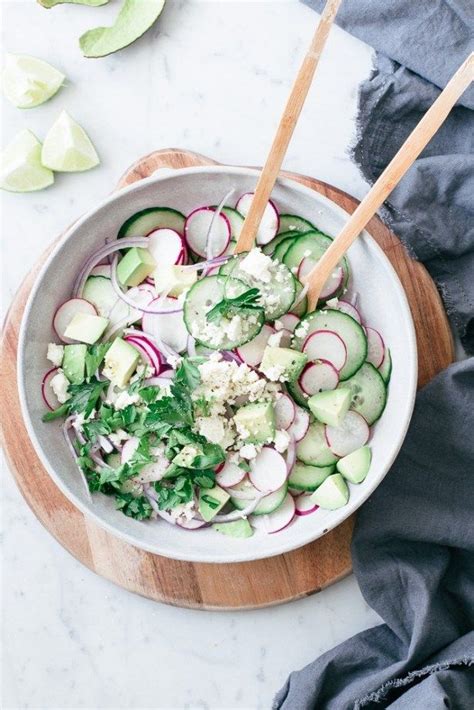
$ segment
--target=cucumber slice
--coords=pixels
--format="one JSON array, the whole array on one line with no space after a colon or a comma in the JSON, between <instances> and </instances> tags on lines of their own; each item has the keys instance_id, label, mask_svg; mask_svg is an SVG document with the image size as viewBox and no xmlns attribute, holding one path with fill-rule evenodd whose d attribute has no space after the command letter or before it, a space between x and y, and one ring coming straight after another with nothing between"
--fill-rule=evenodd
<instances>
[{"instance_id":1,"label":"cucumber slice","mask_svg":"<svg viewBox=\"0 0 474 710\"><path fill-rule=\"evenodd\" d=\"M242 253L225 263L219 270L219 274L229 275L240 280L249 286L258 288L262 294L263 306L265 310L265 317L267 321L272 321L291 310L291 306L295 299L296 287L295 279L292 274L284 265L273 262L271 267L272 275L272 279L269 284L251 275L240 268L240 263L247 255L247 253Z\"/></svg>"},{"instance_id":2,"label":"cucumber slice","mask_svg":"<svg viewBox=\"0 0 474 710\"><path fill-rule=\"evenodd\" d=\"M296 236L294 231L287 231L283 232L279 232L275 238L270 242L263 247L262 250L265 254L272 255L279 244L284 241L288 239L294 240Z\"/></svg>"},{"instance_id":3,"label":"cucumber slice","mask_svg":"<svg viewBox=\"0 0 474 710\"><path fill-rule=\"evenodd\" d=\"M279 230L278 234L289 231L292 232L299 232L301 233L316 230L315 226L307 220L297 215L289 214L280 214Z\"/></svg>"},{"instance_id":4,"label":"cucumber slice","mask_svg":"<svg viewBox=\"0 0 474 710\"><path fill-rule=\"evenodd\" d=\"M231 228L231 240L238 240L244 222L244 218L242 214L235 209L230 207L224 206L221 211L228 218Z\"/></svg>"},{"instance_id":5,"label":"cucumber slice","mask_svg":"<svg viewBox=\"0 0 474 710\"><path fill-rule=\"evenodd\" d=\"M332 238L317 230L299 235L290 246L283 257L283 261L292 271L298 269L303 259L308 258L317 263L332 242ZM344 274L342 288L347 285L349 278L349 269L347 260L343 257L341 264ZM333 297L338 294L330 294Z\"/></svg>"},{"instance_id":6,"label":"cucumber slice","mask_svg":"<svg viewBox=\"0 0 474 710\"><path fill-rule=\"evenodd\" d=\"M279 262L283 263L284 258L289 249L293 244L296 238L297 237L289 236L280 242L276 247L272 255L274 259L279 261Z\"/></svg>"},{"instance_id":7,"label":"cucumber slice","mask_svg":"<svg viewBox=\"0 0 474 710\"><path fill-rule=\"evenodd\" d=\"M388 385L391 377L392 367L392 360L390 350L386 347L384 357L382 363L378 369L386 385Z\"/></svg>"},{"instance_id":8,"label":"cucumber slice","mask_svg":"<svg viewBox=\"0 0 474 710\"><path fill-rule=\"evenodd\" d=\"M93 305L100 316L109 318L110 322L109 327L114 325L131 314L131 310L128 305L118 298L109 278L102 276L90 276L86 281L83 291L82 297Z\"/></svg>"},{"instance_id":9,"label":"cucumber slice","mask_svg":"<svg viewBox=\"0 0 474 710\"><path fill-rule=\"evenodd\" d=\"M330 475L335 472L335 466L332 465L320 467L308 465L298 462L294 466L290 474L288 481L288 485L295 490L307 491L312 492Z\"/></svg>"},{"instance_id":10,"label":"cucumber slice","mask_svg":"<svg viewBox=\"0 0 474 710\"><path fill-rule=\"evenodd\" d=\"M285 384L288 392L294 401L298 404L306 409L310 409L308 403L309 396L304 393L297 380L293 382L286 382Z\"/></svg>"},{"instance_id":11,"label":"cucumber slice","mask_svg":"<svg viewBox=\"0 0 474 710\"><path fill-rule=\"evenodd\" d=\"M291 308L291 312L301 318L307 313L307 307L308 303L306 295L296 306L294 304ZM297 300L300 293L303 289L303 284L299 280L295 278L296 286L295 301Z\"/></svg>"},{"instance_id":12,"label":"cucumber slice","mask_svg":"<svg viewBox=\"0 0 474 710\"><path fill-rule=\"evenodd\" d=\"M337 463L337 470L349 481L355 484L361 483L366 477L370 467L371 459L371 451L368 446L364 446L340 459Z\"/></svg>"},{"instance_id":13,"label":"cucumber slice","mask_svg":"<svg viewBox=\"0 0 474 710\"><path fill-rule=\"evenodd\" d=\"M285 499L287 492L288 484L286 481L281 487L272 493L264 497L257 506L253 512L253 515L263 515L272 513L282 504ZM237 509L242 510L248 507L250 501L247 499L239 499L231 497L231 501Z\"/></svg>"},{"instance_id":14,"label":"cucumber slice","mask_svg":"<svg viewBox=\"0 0 474 710\"><path fill-rule=\"evenodd\" d=\"M301 324L296 328L292 343L293 348L301 350L306 339L310 334L318 330L330 330L335 332L345 343L347 350L347 361L339 373L340 380L346 380L354 375L364 363L367 355L367 339L361 325L350 316L334 309L325 309L312 312L302 319Z\"/></svg>"},{"instance_id":15,"label":"cucumber slice","mask_svg":"<svg viewBox=\"0 0 474 710\"><path fill-rule=\"evenodd\" d=\"M162 228L167 228L175 230L180 234L184 234L185 216L180 212L174 209L165 207L154 207L147 208L136 213L123 223L118 234L118 238L141 236L146 236L157 229Z\"/></svg>"},{"instance_id":16,"label":"cucumber slice","mask_svg":"<svg viewBox=\"0 0 474 710\"><path fill-rule=\"evenodd\" d=\"M330 475L312 495L310 500L323 509L332 510L337 509L346 505L349 499L349 490L345 481L341 474L338 473Z\"/></svg>"},{"instance_id":17,"label":"cucumber slice","mask_svg":"<svg viewBox=\"0 0 474 710\"><path fill-rule=\"evenodd\" d=\"M379 419L385 407L387 398L387 389L384 381L379 371L371 364L366 362L361 367L354 375L339 385L338 388L348 388L352 391L351 409L363 416L369 426Z\"/></svg>"},{"instance_id":18,"label":"cucumber slice","mask_svg":"<svg viewBox=\"0 0 474 710\"><path fill-rule=\"evenodd\" d=\"M325 436L325 429L324 425L318 422L313 422L309 427L305 436L301 441L297 443L296 452L298 459L303 463L311 466L324 467L334 464L339 459L328 447Z\"/></svg>"},{"instance_id":19,"label":"cucumber slice","mask_svg":"<svg viewBox=\"0 0 474 710\"><path fill-rule=\"evenodd\" d=\"M230 350L246 343L254 338L262 329L264 322L264 309L241 309L239 313L241 319L238 332L232 333L233 329L229 320L223 318L220 323L210 323L206 318L207 312L223 299L230 288L233 298L249 289L247 284L235 278L217 275L203 278L195 283L188 292L185 299L183 317L188 332L202 345L213 350L223 349Z\"/></svg>"}]
</instances>

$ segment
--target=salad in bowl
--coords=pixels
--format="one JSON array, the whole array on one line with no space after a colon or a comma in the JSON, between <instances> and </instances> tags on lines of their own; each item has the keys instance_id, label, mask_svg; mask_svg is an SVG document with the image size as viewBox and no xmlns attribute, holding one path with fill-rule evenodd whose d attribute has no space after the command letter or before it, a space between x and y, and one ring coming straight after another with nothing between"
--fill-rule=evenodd
<instances>
[{"instance_id":1,"label":"salad in bowl","mask_svg":"<svg viewBox=\"0 0 474 710\"><path fill-rule=\"evenodd\" d=\"M189 530L211 529L232 539L277 533L320 511L333 511L346 506L354 489L363 485L371 466L371 434L385 407L391 372L391 353L382 333L365 320L363 299L352 286L350 261L344 258L325 284L316 311L308 312L303 280L330 244L332 239L305 217L280 210L278 202L269 201L252 251L235 255L234 249L253 195L246 191L232 206L229 192L219 205L211 204L183 212L164 206L142 208L131 216L78 268L69 298L60 305L53 316L54 339L48 344L46 355L51 364L41 383L46 410L42 421L59 423L88 497L107 496L121 512L145 525L170 525Z\"/></svg>"}]
</instances>

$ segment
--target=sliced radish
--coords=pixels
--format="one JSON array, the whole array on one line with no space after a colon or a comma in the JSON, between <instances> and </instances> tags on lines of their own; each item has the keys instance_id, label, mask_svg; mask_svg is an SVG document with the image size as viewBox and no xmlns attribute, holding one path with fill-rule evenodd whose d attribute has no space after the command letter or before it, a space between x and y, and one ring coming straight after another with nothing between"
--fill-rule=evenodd
<instances>
[{"instance_id":1,"label":"sliced radish","mask_svg":"<svg viewBox=\"0 0 474 710\"><path fill-rule=\"evenodd\" d=\"M318 507L311 499L311 495L310 495L304 493L299 495L295 499L295 511L296 515L300 516L304 516L312 513L316 511Z\"/></svg>"},{"instance_id":2,"label":"sliced radish","mask_svg":"<svg viewBox=\"0 0 474 710\"><path fill-rule=\"evenodd\" d=\"M111 268L110 264L101 264L96 266L91 270L90 275L91 276L101 276L107 278L111 278Z\"/></svg>"},{"instance_id":3,"label":"sliced radish","mask_svg":"<svg viewBox=\"0 0 474 710\"><path fill-rule=\"evenodd\" d=\"M240 500L252 500L259 496L260 496L261 492L250 482L249 478L246 474L241 482L235 486L229 488L227 491L231 496L233 498Z\"/></svg>"},{"instance_id":4,"label":"sliced radish","mask_svg":"<svg viewBox=\"0 0 474 710\"><path fill-rule=\"evenodd\" d=\"M329 362L339 371L344 367L347 357L347 351L345 343L339 335L333 331L327 330L317 330L309 335L306 339L303 345L303 350L311 361L320 360L325 360Z\"/></svg>"},{"instance_id":5,"label":"sliced radish","mask_svg":"<svg viewBox=\"0 0 474 710\"><path fill-rule=\"evenodd\" d=\"M270 199L266 206L257 232L256 241L257 245L264 245L269 243L277 234L279 227L279 213L274 203ZM239 199L236 205L236 209L245 217L247 216L253 199L254 193L250 192L242 195Z\"/></svg>"},{"instance_id":6,"label":"sliced radish","mask_svg":"<svg viewBox=\"0 0 474 710\"><path fill-rule=\"evenodd\" d=\"M178 527L188 530L197 530L208 525L205 521L194 518L189 520L185 519L177 518L176 523Z\"/></svg>"},{"instance_id":7,"label":"sliced radish","mask_svg":"<svg viewBox=\"0 0 474 710\"><path fill-rule=\"evenodd\" d=\"M277 398L274 408L276 429L288 429L293 424L296 414L296 407L292 399L288 395L284 394L278 399Z\"/></svg>"},{"instance_id":8,"label":"sliced radish","mask_svg":"<svg viewBox=\"0 0 474 710\"><path fill-rule=\"evenodd\" d=\"M251 482L259 491L270 493L275 491L285 483L287 476L287 467L286 462L282 455L274 449L267 446L264 446L255 459L250 462L250 467L249 478Z\"/></svg>"},{"instance_id":9,"label":"sliced radish","mask_svg":"<svg viewBox=\"0 0 474 710\"><path fill-rule=\"evenodd\" d=\"M338 372L331 363L325 360L317 360L313 363L309 363L304 369L299 379L299 384L302 390L310 396L323 391L335 389L339 382L339 377Z\"/></svg>"},{"instance_id":10,"label":"sliced radish","mask_svg":"<svg viewBox=\"0 0 474 710\"><path fill-rule=\"evenodd\" d=\"M261 363L266 346L271 335L274 333L274 328L265 324L255 338L236 349L237 354L241 360L250 366L255 367Z\"/></svg>"},{"instance_id":11,"label":"sliced radish","mask_svg":"<svg viewBox=\"0 0 474 710\"><path fill-rule=\"evenodd\" d=\"M204 258L207 258L208 235L211 241L212 247L212 252L209 256L213 258L224 254L229 244L231 237L231 226L229 221L223 213L218 214L214 222L211 235L209 232L211 224L214 217L215 208L211 207L202 207L195 210L188 215L185 225L185 237L188 247L196 254Z\"/></svg>"},{"instance_id":12,"label":"sliced radish","mask_svg":"<svg viewBox=\"0 0 474 710\"><path fill-rule=\"evenodd\" d=\"M287 527L292 521L295 515L295 504L294 499L288 492L282 503L274 512L264 515L252 517L252 524L256 527L270 534L278 532Z\"/></svg>"},{"instance_id":13,"label":"sliced radish","mask_svg":"<svg viewBox=\"0 0 474 710\"><path fill-rule=\"evenodd\" d=\"M299 323L301 318L292 313L288 313L281 316L275 323L275 327L277 331L283 329L293 332Z\"/></svg>"},{"instance_id":14,"label":"sliced radish","mask_svg":"<svg viewBox=\"0 0 474 710\"><path fill-rule=\"evenodd\" d=\"M139 445L140 441L139 437L132 437L125 442L122 449L121 454L121 463L122 465L129 462L132 458L136 451Z\"/></svg>"},{"instance_id":15,"label":"sliced radish","mask_svg":"<svg viewBox=\"0 0 474 710\"><path fill-rule=\"evenodd\" d=\"M174 350L178 352L182 352L186 349L189 335L184 322L182 311L165 313L144 313L142 321L142 326L144 331L162 341ZM152 307L155 302L165 309L169 309L171 312L177 300L169 297L161 298L151 302Z\"/></svg>"},{"instance_id":16,"label":"sliced radish","mask_svg":"<svg viewBox=\"0 0 474 710\"><path fill-rule=\"evenodd\" d=\"M60 406L60 403L53 391L51 385L51 381L58 372L60 368L54 367L47 372L43 378L41 387L42 395L44 401L47 407L51 410L53 410Z\"/></svg>"},{"instance_id":17,"label":"sliced radish","mask_svg":"<svg viewBox=\"0 0 474 710\"><path fill-rule=\"evenodd\" d=\"M76 342L71 339L66 337L64 334L67 328L74 316L80 313L91 315L97 315L97 311L92 304L84 299L78 298L73 298L63 303L57 310L53 318L53 328L60 339L65 343L71 343Z\"/></svg>"},{"instance_id":18,"label":"sliced radish","mask_svg":"<svg viewBox=\"0 0 474 710\"><path fill-rule=\"evenodd\" d=\"M325 300L333 295L341 288L344 277L344 273L341 266L337 266L333 271L325 283L322 289L319 297L321 300ZM316 264L317 261L309 257L304 257L300 263L297 272L297 277L300 281L309 274Z\"/></svg>"},{"instance_id":19,"label":"sliced radish","mask_svg":"<svg viewBox=\"0 0 474 710\"><path fill-rule=\"evenodd\" d=\"M216 471L215 478L217 485L227 488L237 485L243 480L246 474L244 470L234 463L226 462L220 470Z\"/></svg>"},{"instance_id":20,"label":"sliced radish","mask_svg":"<svg viewBox=\"0 0 474 710\"><path fill-rule=\"evenodd\" d=\"M385 351L385 347L383 339L379 332L371 327L366 326L365 328L368 344L367 361L375 366L373 367L379 368L383 362Z\"/></svg>"},{"instance_id":21,"label":"sliced radish","mask_svg":"<svg viewBox=\"0 0 474 710\"><path fill-rule=\"evenodd\" d=\"M141 338L129 336L125 336L124 340L130 343L138 350L145 363L150 366L153 370L152 376L156 376L160 374L162 365L162 360L157 351L148 347L145 341Z\"/></svg>"},{"instance_id":22,"label":"sliced radish","mask_svg":"<svg viewBox=\"0 0 474 710\"><path fill-rule=\"evenodd\" d=\"M359 323L361 323L361 316L357 308L352 304L347 301L343 300L338 300L337 304L330 307L345 313L350 316Z\"/></svg>"},{"instance_id":23,"label":"sliced radish","mask_svg":"<svg viewBox=\"0 0 474 710\"><path fill-rule=\"evenodd\" d=\"M340 427L325 426L325 435L327 443L333 453L338 456L342 457L351 453L366 444L370 435L370 429L365 419L357 412L350 410L347 413Z\"/></svg>"},{"instance_id":24,"label":"sliced radish","mask_svg":"<svg viewBox=\"0 0 474 710\"><path fill-rule=\"evenodd\" d=\"M179 257L178 258L177 265L182 265L186 263L187 259L187 252L185 248L184 247Z\"/></svg>"},{"instance_id":25,"label":"sliced radish","mask_svg":"<svg viewBox=\"0 0 474 710\"><path fill-rule=\"evenodd\" d=\"M293 424L289 427L288 432L295 440L297 442L303 439L309 427L310 420L309 415L305 410L300 407L296 406L295 409L295 418Z\"/></svg>"},{"instance_id":26,"label":"sliced radish","mask_svg":"<svg viewBox=\"0 0 474 710\"><path fill-rule=\"evenodd\" d=\"M148 236L149 242L148 249L158 266L173 265L178 264L179 260L183 258L184 245L181 235L177 232L171 229L163 228L151 232Z\"/></svg>"}]
</instances>

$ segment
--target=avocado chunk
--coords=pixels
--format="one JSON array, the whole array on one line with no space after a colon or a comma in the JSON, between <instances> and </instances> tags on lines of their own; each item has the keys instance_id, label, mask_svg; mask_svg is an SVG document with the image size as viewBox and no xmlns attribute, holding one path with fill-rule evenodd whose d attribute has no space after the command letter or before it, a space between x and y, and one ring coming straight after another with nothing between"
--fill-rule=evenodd
<instances>
[{"instance_id":1,"label":"avocado chunk","mask_svg":"<svg viewBox=\"0 0 474 710\"><path fill-rule=\"evenodd\" d=\"M371 449L367 446L363 446L337 461L337 469L344 477L344 478L352 483L357 484L361 483L366 477L370 467L371 459Z\"/></svg>"},{"instance_id":2,"label":"avocado chunk","mask_svg":"<svg viewBox=\"0 0 474 710\"><path fill-rule=\"evenodd\" d=\"M140 358L138 351L129 343L120 338L116 338L106 354L104 359L105 365L103 369L103 375L109 379L113 384L121 388L125 387L136 368Z\"/></svg>"},{"instance_id":3,"label":"avocado chunk","mask_svg":"<svg viewBox=\"0 0 474 710\"><path fill-rule=\"evenodd\" d=\"M320 392L312 396L308 400L308 405L312 413L320 422L336 427L341 426L343 420L350 407L351 401L351 391L347 388L333 390Z\"/></svg>"},{"instance_id":4,"label":"avocado chunk","mask_svg":"<svg viewBox=\"0 0 474 710\"><path fill-rule=\"evenodd\" d=\"M298 379L308 358L306 354L297 351L290 348L266 346L259 369L269 380L276 381L287 381L292 382Z\"/></svg>"},{"instance_id":5,"label":"avocado chunk","mask_svg":"<svg viewBox=\"0 0 474 710\"><path fill-rule=\"evenodd\" d=\"M241 518L243 519L225 523L216 523L212 525L213 529L220 533L230 537L239 538L247 538L253 536L253 530L247 519Z\"/></svg>"},{"instance_id":6,"label":"avocado chunk","mask_svg":"<svg viewBox=\"0 0 474 710\"><path fill-rule=\"evenodd\" d=\"M83 344L71 344L65 346L62 367L65 374L69 381L73 384L80 384L84 381L85 367L85 362L87 351L87 345Z\"/></svg>"},{"instance_id":7,"label":"avocado chunk","mask_svg":"<svg viewBox=\"0 0 474 710\"><path fill-rule=\"evenodd\" d=\"M109 322L108 318L84 313L77 313L72 319L65 331L64 335L68 338L92 345L102 336Z\"/></svg>"},{"instance_id":8,"label":"avocado chunk","mask_svg":"<svg viewBox=\"0 0 474 710\"><path fill-rule=\"evenodd\" d=\"M272 403L267 402L261 403L251 403L239 408L234 416L234 420L237 430L246 441L250 443L264 443L274 438L275 434L275 415Z\"/></svg>"},{"instance_id":9,"label":"avocado chunk","mask_svg":"<svg viewBox=\"0 0 474 710\"><path fill-rule=\"evenodd\" d=\"M136 286L143 282L153 271L156 266L156 264L148 249L134 247L129 249L118 265L117 270L117 276L122 285L127 286Z\"/></svg>"},{"instance_id":10,"label":"avocado chunk","mask_svg":"<svg viewBox=\"0 0 474 710\"><path fill-rule=\"evenodd\" d=\"M311 496L311 501L323 509L334 510L344 506L349 501L349 490L343 477L338 472L327 477L323 482Z\"/></svg>"},{"instance_id":11,"label":"avocado chunk","mask_svg":"<svg viewBox=\"0 0 474 710\"><path fill-rule=\"evenodd\" d=\"M193 286L197 279L197 271L178 265L173 265L168 264L157 266L154 272L154 279L160 291L164 293L168 293L169 296L176 297Z\"/></svg>"},{"instance_id":12,"label":"avocado chunk","mask_svg":"<svg viewBox=\"0 0 474 710\"><path fill-rule=\"evenodd\" d=\"M215 517L228 501L230 497L228 493L218 486L217 485L210 489L201 488L199 498L199 511L202 517L206 522L210 522Z\"/></svg>"}]
</instances>

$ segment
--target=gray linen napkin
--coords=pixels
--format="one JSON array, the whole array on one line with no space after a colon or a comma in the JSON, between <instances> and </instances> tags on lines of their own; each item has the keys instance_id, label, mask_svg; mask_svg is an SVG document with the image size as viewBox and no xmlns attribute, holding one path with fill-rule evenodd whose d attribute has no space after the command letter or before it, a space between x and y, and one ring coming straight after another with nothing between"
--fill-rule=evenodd
<instances>
[{"instance_id":1,"label":"gray linen napkin","mask_svg":"<svg viewBox=\"0 0 474 710\"><path fill-rule=\"evenodd\" d=\"M330 651L299 672L293 672L274 700L275 710L345 710L351 708L391 708L398 710L472 710L474 703L474 357L450 366L419 393L411 426L400 456L383 482L358 513L352 547L354 571L365 599L386 623L358 635ZM358 121L359 131L353 154L367 180L374 181L452 73L472 49L474 6L471 0L389 0L344 0L338 19L339 24L398 61L378 54L372 77L361 86ZM468 352L474 353L474 224L472 219L474 188L474 159L472 153L474 92L467 92L441 131L392 194L382 214L416 259L423 261L439 285L448 310ZM324 0L304 0L320 12Z\"/></svg>"}]
</instances>

